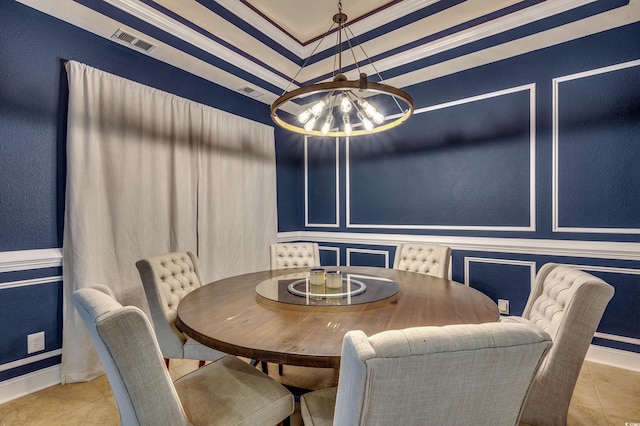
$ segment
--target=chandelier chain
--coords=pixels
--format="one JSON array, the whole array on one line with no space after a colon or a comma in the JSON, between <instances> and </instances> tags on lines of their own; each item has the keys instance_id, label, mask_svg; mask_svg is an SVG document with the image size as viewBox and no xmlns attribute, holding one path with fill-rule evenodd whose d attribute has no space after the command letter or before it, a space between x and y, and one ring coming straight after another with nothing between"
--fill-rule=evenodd
<instances>
[{"instance_id":1,"label":"chandelier chain","mask_svg":"<svg viewBox=\"0 0 640 426\"><path fill-rule=\"evenodd\" d=\"M314 48L310 55L308 56L292 79L291 79L286 87L283 92L283 96L287 92L293 83L305 67L309 61L313 56L326 37L331 31L334 27L335 23L332 23L327 31L319 41Z\"/></svg>"},{"instance_id":2,"label":"chandelier chain","mask_svg":"<svg viewBox=\"0 0 640 426\"><path fill-rule=\"evenodd\" d=\"M379 79L381 83L384 83L385 81L375 65L362 46L359 43L358 46L364 55L367 61L371 66L375 72ZM403 110L395 96L392 96L392 98L399 109L401 113ZM355 54L353 52L353 48L351 48L354 57L355 65L360 73L360 68L358 63L355 58ZM351 33L352 38L355 38L355 36L349 27L345 28Z\"/></svg>"}]
</instances>

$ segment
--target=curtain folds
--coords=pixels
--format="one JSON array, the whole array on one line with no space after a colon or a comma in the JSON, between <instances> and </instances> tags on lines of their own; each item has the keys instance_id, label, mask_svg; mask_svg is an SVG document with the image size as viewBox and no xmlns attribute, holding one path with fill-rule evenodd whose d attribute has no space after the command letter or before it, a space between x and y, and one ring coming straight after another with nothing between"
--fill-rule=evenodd
<instances>
[{"instance_id":1,"label":"curtain folds","mask_svg":"<svg viewBox=\"0 0 640 426\"><path fill-rule=\"evenodd\" d=\"M89 380L102 373L102 368L88 336L71 302L71 294L78 288L101 284L111 287L121 303L138 306L148 313L147 302L134 262L142 258L173 251L192 251L198 254L204 282L237 274L269 268L268 246L276 240L277 226L274 132L273 128L146 86L124 79L70 60L66 66L69 83L69 98L67 144L67 183L63 248L64 310L62 383Z\"/></svg>"}]
</instances>

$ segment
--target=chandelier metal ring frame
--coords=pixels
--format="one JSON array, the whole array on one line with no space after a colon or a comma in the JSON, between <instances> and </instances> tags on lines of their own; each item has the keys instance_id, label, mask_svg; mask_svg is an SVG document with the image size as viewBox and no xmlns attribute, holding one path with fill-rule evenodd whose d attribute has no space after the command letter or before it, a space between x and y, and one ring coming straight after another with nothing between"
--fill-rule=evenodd
<instances>
[{"instance_id":1,"label":"chandelier metal ring frame","mask_svg":"<svg viewBox=\"0 0 640 426\"><path fill-rule=\"evenodd\" d=\"M347 16L342 13L342 4L338 1L338 14L333 16L333 22L338 25L338 43L336 47L339 66L332 81L317 83L295 89L285 93L274 101L271 107L271 117L276 124L287 130L305 135L339 137L365 135L385 131L400 125L412 116L414 109L413 99L404 91L384 83L379 73L360 45L360 48L382 82L369 81L365 73L360 72L360 79L348 80L342 72L342 31L346 34L345 24ZM278 110L288 102L301 101L305 97L322 94L322 99L298 115L298 123L285 121L278 114ZM374 95L385 95L391 97L399 109L399 113L383 115L362 96L357 96L356 91L360 93L368 92ZM334 107L338 109L344 125L342 128L333 126L334 114ZM353 129L351 123L352 111L359 120L362 129ZM354 59L354 64L359 72L360 68L348 36L347 42ZM324 122L320 130L313 129L320 119ZM319 42L316 49L333 28L334 24ZM308 61L307 59L291 82L292 83ZM405 103L406 109L401 108L398 99Z\"/></svg>"}]
</instances>

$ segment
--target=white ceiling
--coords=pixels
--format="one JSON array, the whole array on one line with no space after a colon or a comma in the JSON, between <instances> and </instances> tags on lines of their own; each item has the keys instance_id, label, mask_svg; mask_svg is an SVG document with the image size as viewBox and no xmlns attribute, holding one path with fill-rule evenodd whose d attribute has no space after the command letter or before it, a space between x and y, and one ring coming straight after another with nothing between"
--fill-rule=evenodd
<instances>
[{"instance_id":1,"label":"white ceiling","mask_svg":"<svg viewBox=\"0 0 640 426\"><path fill-rule=\"evenodd\" d=\"M269 104L279 96L305 82L328 78L334 67L335 34L330 35L319 45L318 40L326 33L338 8L338 1L304 0L16 0L110 40L119 28L156 46L146 54L235 91L248 87L258 92L257 100ZM354 45L360 44L386 82L402 88L438 77L634 22L640 21L640 0L342 0L342 9L349 17L350 29L355 36ZM302 64L314 51L313 60L298 74ZM347 68L353 61L349 55L342 55ZM364 56L357 47L355 51L361 66ZM369 66L363 70L372 76L377 72ZM355 80L355 71L349 71L346 76Z\"/></svg>"},{"instance_id":2,"label":"white ceiling","mask_svg":"<svg viewBox=\"0 0 640 426\"><path fill-rule=\"evenodd\" d=\"M301 43L307 43L311 40L325 33L332 23L332 16L338 12L338 1L311 1L289 0L265 1L251 0L246 2ZM392 6L394 2L387 0L345 0L342 4L342 12L348 15L350 21L362 18L379 9Z\"/></svg>"}]
</instances>

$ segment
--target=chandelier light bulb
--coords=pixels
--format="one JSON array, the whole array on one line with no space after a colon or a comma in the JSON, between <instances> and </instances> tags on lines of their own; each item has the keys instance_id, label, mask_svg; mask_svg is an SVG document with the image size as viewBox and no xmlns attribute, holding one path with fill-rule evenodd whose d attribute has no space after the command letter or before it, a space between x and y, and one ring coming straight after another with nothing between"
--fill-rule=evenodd
<instances>
[{"instance_id":1,"label":"chandelier light bulb","mask_svg":"<svg viewBox=\"0 0 640 426\"><path fill-rule=\"evenodd\" d=\"M316 117L320 115L322 111L326 104L326 103L325 99L322 99L312 106L311 110L311 114L312 114Z\"/></svg>"},{"instance_id":2,"label":"chandelier light bulb","mask_svg":"<svg viewBox=\"0 0 640 426\"><path fill-rule=\"evenodd\" d=\"M309 131L313 130L317 120L317 118L315 115L309 119L304 126L304 129L309 132Z\"/></svg>"},{"instance_id":3,"label":"chandelier light bulb","mask_svg":"<svg viewBox=\"0 0 640 426\"><path fill-rule=\"evenodd\" d=\"M377 111L373 114L372 120L377 124L381 124L383 123L385 119L384 115Z\"/></svg>"},{"instance_id":4,"label":"chandelier light bulb","mask_svg":"<svg viewBox=\"0 0 640 426\"><path fill-rule=\"evenodd\" d=\"M350 122L349 116L347 113L343 114L344 131L347 136L351 135L352 129Z\"/></svg>"},{"instance_id":5,"label":"chandelier light bulb","mask_svg":"<svg viewBox=\"0 0 640 426\"><path fill-rule=\"evenodd\" d=\"M327 117L325 122L322 127L321 130L322 135L326 136L329 132L331 125L333 121L333 116L330 112Z\"/></svg>"},{"instance_id":6,"label":"chandelier light bulb","mask_svg":"<svg viewBox=\"0 0 640 426\"><path fill-rule=\"evenodd\" d=\"M364 127L367 131L371 131L374 127L371 121L366 117L365 117L363 113L359 111L357 115L358 117L361 121Z\"/></svg>"},{"instance_id":7,"label":"chandelier light bulb","mask_svg":"<svg viewBox=\"0 0 640 426\"><path fill-rule=\"evenodd\" d=\"M342 112L347 113L352 109L352 105L350 100L347 94L345 93L341 96L341 99L340 103Z\"/></svg>"},{"instance_id":8,"label":"chandelier light bulb","mask_svg":"<svg viewBox=\"0 0 640 426\"><path fill-rule=\"evenodd\" d=\"M299 122L303 124L307 122L311 116L311 110L310 108L298 115L298 118Z\"/></svg>"},{"instance_id":9,"label":"chandelier light bulb","mask_svg":"<svg viewBox=\"0 0 640 426\"><path fill-rule=\"evenodd\" d=\"M360 98L359 102L368 117L373 117L376 112L377 114L377 109L365 100L361 99Z\"/></svg>"}]
</instances>

